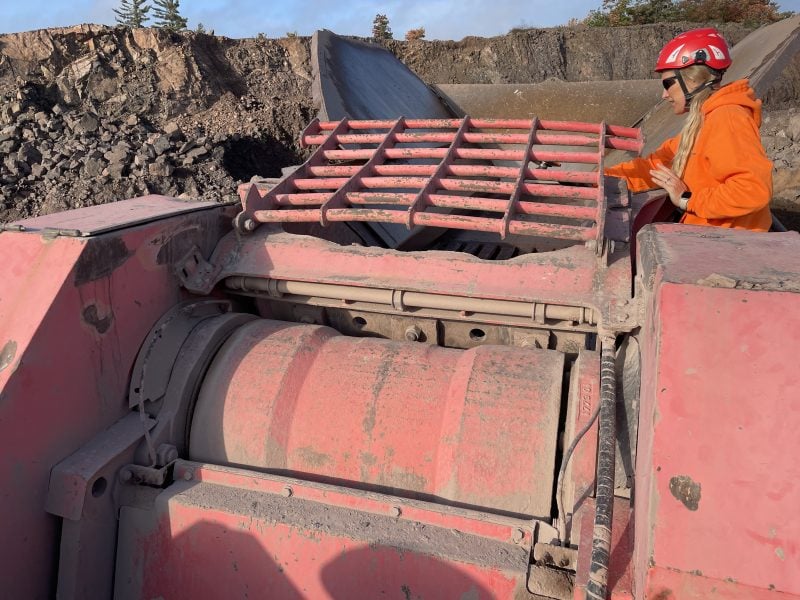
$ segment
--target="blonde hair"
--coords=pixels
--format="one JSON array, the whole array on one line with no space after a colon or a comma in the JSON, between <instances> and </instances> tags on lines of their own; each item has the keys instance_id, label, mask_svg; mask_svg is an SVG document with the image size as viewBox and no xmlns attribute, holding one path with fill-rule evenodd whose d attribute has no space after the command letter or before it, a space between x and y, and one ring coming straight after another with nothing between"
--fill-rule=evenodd
<instances>
[{"instance_id":1,"label":"blonde hair","mask_svg":"<svg viewBox=\"0 0 800 600\"><path fill-rule=\"evenodd\" d=\"M703 103L716 91L717 85L703 89L691 99L689 106L689 115L681 131L678 149L672 163L672 169L678 176L682 177L690 154L703 123L703 117L701 109ZM687 84L691 82L696 87L718 78L719 74L711 70L704 65L694 65L680 70L680 72Z\"/></svg>"}]
</instances>

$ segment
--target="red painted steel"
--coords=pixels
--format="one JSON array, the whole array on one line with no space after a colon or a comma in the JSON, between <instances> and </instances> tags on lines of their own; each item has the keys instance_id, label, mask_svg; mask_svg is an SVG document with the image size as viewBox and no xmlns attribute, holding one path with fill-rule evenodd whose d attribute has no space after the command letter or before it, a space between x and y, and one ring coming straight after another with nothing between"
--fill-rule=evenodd
<instances>
[{"instance_id":1,"label":"red painted steel","mask_svg":"<svg viewBox=\"0 0 800 600\"><path fill-rule=\"evenodd\" d=\"M511 260L494 262L477 260L472 256L449 252L426 252L423 259L419 253L406 253L383 249L342 246L309 236L297 236L278 231L263 230L248 236L229 236L221 241L211 258L211 264L220 265L203 283L210 286L230 276L247 275L272 279L330 283L442 294L450 294L489 299L544 302L558 305L592 307L601 312L606 305L628 302L631 291L631 264L626 260L618 260L601 269L594 255L583 247L575 246L551 252L531 254Z\"/></svg>"},{"instance_id":2,"label":"red painted steel","mask_svg":"<svg viewBox=\"0 0 800 600\"><path fill-rule=\"evenodd\" d=\"M629 499L618 497L614 499L612 534L608 580L608 600L634 600L633 575L634 514ZM576 516L575 526L578 534L574 542L580 541L579 545L582 550L591 544L594 522L594 498L588 498ZM586 586L588 579L591 555L591 551L579 551L574 592L574 600L586 600ZM688 596L677 596L674 600Z\"/></svg>"},{"instance_id":3,"label":"red painted steel","mask_svg":"<svg viewBox=\"0 0 800 600\"><path fill-rule=\"evenodd\" d=\"M555 451L564 356L554 351L488 346L465 351L340 335L330 328L261 320L242 327L220 350L201 389L192 424L190 450L193 459L224 464L244 465L376 489L393 489L398 494L517 514L545 517L551 512Z\"/></svg>"},{"instance_id":4,"label":"red painted steel","mask_svg":"<svg viewBox=\"0 0 800 600\"><path fill-rule=\"evenodd\" d=\"M800 352L800 317L798 293L800 242L796 233L760 234L691 227L649 226L640 233L640 272L653 283L642 360L642 392L636 472L636 514L646 524L636 529L637 593L667 598L729 598L762 597L779 592L800 595L800 465L795 456L800 419L795 359ZM722 583L733 580L739 588Z\"/></svg>"},{"instance_id":5,"label":"red painted steel","mask_svg":"<svg viewBox=\"0 0 800 600\"><path fill-rule=\"evenodd\" d=\"M122 560L118 561L115 596L119 599L148 597L185 598L241 596L291 598L436 597L448 596L482 598L528 597L525 592L531 523L401 500L245 471L182 462L177 465L178 476L189 473L190 482L180 481L158 496L153 509L122 508L119 546ZM525 536L518 544L510 541L513 530L525 528Z\"/></svg>"},{"instance_id":6,"label":"red painted steel","mask_svg":"<svg viewBox=\"0 0 800 600\"><path fill-rule=\"evenodd\" d=\"M333 221L368 221L403 224L410 228L418 225L493 232L504 238L507 234L528 235L580 241L596 240L601 248L607 204L602 176L568 169L538 179L545 169L532 167L537 162L592 164L602 174L605 148L614 148L637 151L643 143L637 130L596 124L531 120L482 120L466 118L462 119L421 120L312 122L301 136L303 145L319 147L307 162L265 194L245 194L238 227L251 232L255 222L319 222L324 226ZM496 220L473 216L462 217L427 211L428 207L454 207L451 203L462 202L463 193L477 193L466 209L497 211L501 207L484 195L495 194L504 197L500 218ZM378 194L383 208L358 208L371 196ZM438 160L435 164L395 164L389 160ZM512 160L519 163L518 169L492 165L492 160ZM341 165L338 161L367 160L359 165ZM574 147L593 147L593 151L569 151ZM540 210L529 206L541 203L546 207ZM580 183L578 187L552 183ZM479 164L456 164L464 160ZM444 148L429 147L439 144L448 144Z\"/></svg>"},{"instance_id":7,"label":"red painted steel","mask_svg":"<svg viewBox=\"0 0 800 600\"><path fill-rule=\"evenodd\" d=\"M0 429L0 478L5 490L0 496L0 509L6 517L0 520L1 557L0 594L10 598L53 598L60 526L58 519L44 511L50 469L128 412L126 398L129 373L138 349L153 322L181 297L173 272L176 244L197 243L208 247L205 237L217 233L220 208L170 218L170 211L183 202L153 202L150 216L139 210L129 211L124 202L97 207L78 216L70 212L49 216L45 226L86 231L120 225L119 214L135 212L134 220L160 220L96 238L51 237L34 232L0 232L0 279L3 288L0 297ZM43 218L18 223L33 230L44 226Z\"/></svg>"}]
</instances>

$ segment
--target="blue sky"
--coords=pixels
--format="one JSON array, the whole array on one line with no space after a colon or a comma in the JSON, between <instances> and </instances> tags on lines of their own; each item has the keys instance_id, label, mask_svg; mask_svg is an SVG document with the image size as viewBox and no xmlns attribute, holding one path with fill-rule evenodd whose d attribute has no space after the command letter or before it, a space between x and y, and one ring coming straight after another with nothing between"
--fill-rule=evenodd
<instances>
[{"instance_id":1,"label":"blue sky","mask_svg":"<svg viewBox=\"0 0 800 600\"><path fill-rule=\"evenodd\" d=\"M500 35L517 26L544 27L566 24L570 18L583 18L591 10L601 6L602 0L308 0L181 0L181 13L189 19L189 27L195 29L199 22L217 34L235 38L250 37L263 33L269 37L278 37L290 32L308 36L316 29L326 28L340 34L366 36L370 34L373 16L380 12L388 15L395 38L402 39L408 29L425 26L427 39L460 39L468 35L485 36ZM112 9L119 6L119 0L0 0L0 33L5 33L86 23L114 24L115 16ZM781 10L800 12L800 0L778 0Z\"/></svg>"}]
</instances>

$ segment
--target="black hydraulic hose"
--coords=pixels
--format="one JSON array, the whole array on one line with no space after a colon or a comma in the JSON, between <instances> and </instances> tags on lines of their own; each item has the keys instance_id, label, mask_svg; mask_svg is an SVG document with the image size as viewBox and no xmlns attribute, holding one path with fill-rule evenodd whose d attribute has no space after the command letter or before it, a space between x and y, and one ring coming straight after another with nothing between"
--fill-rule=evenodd
<instances>
[{"instance_id":1,"label":"black hydraulic hose","mask_svg":"<svg viewBox=\"0 0 800 600\"><path fill-rule=\"evenodd\" d=\"M615 344L614 338L604 338L601 344L601 378L598 453L595 517L590 568L586 591L586 600L606 600L607 594L608 571L611 548L611 530L613 514L615 475L615 445L616 395Z\"/></svg>"}]
</instances>

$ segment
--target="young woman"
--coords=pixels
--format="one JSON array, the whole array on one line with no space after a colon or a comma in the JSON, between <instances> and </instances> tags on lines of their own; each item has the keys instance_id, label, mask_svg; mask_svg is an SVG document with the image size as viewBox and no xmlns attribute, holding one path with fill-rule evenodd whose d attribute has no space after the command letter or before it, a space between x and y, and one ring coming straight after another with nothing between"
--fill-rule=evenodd
<instances>
[{"instance_id":1,"label":"young woman","mask_svg":"<svg viewBox=\"0 0 800 600\"><path fill-rule=\"evenodd\" d=\"M760 141L761 104L745 79L721 86L722 75L732 62L727 44L719 32L711 27L685 32L667 43L660 52L655 70L660 73L664 91L662 97L673 105L675 114L689 113L680 135L668 140L651 155L614 166L606 170L607 175L626 178L630 190L636 192L661 187L667 192L672 203L684 212L681 223L767 231L772 223L769 203L772 193L772 165Z\"/></svg>"}]
</instances>

